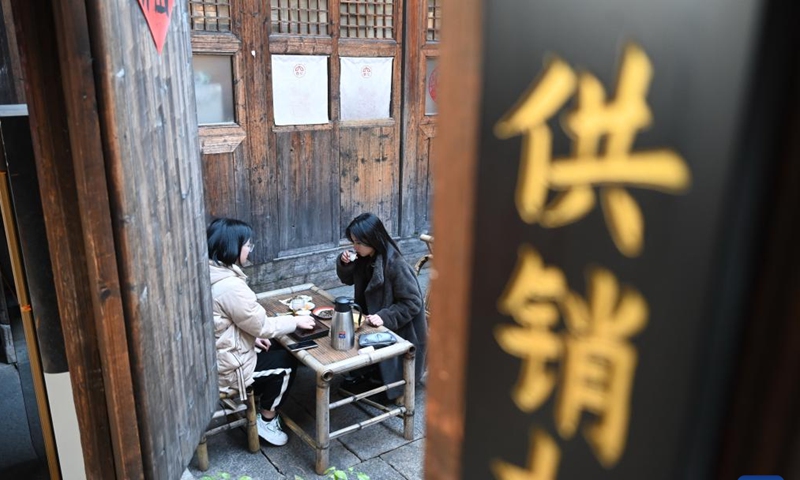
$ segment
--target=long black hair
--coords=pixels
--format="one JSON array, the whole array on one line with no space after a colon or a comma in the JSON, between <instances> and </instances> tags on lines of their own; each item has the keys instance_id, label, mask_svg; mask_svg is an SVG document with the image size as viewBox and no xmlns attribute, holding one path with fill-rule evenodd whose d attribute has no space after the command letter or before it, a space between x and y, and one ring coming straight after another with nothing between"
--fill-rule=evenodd
<instances>
[{"instance_id":1,"label":"long black hair","mask_svg":"<svg viewBox=\"0 0 800 480\"><path fill-rule=\"evenodd\" d=\"M347 227L345 233L348 239L352 240L356 239L365 245L374 249L386 259L386 255L389 245L399 252L401 251L398 246L388 233L380 219L374 213L362 213L353 219Z\"/></svg>"},{"instance_id":2,"label":"long black hair","mask_svg":"<svg viewBox=\"0 0 800 480\"><path fill-rule=\"evenodd\" d=\"M234 264L238 263L242 248L248 240L252 238L252 229L250 225L240 220L228 218L218 218L211 222L207 229L207 233L208 251L209 259L229 267Z\"/></svg>"}]
</instances>

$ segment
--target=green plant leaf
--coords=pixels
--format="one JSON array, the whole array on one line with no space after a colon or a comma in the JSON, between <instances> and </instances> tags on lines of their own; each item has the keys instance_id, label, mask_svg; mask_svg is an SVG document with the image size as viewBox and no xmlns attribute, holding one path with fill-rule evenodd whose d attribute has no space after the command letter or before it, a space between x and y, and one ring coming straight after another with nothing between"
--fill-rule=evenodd
<instances>
[{"instance_id":1,"label":"green plant leaf","mask_svg":"<svg viewBox=\"0 0 800 480\"><path fill-rule=\"evenodd\" d=\"M251 477L247 475L240 476L238 480L253 480L252 477Z\"/></svg>"},{"instance_id":2,"label":"green plant leaf","mask_svg":"<svg viewBox=\"0 0 800 480\"><path fill-rule=\"evenodd\" d=\"M358 480L370 480L370 477L366 474L359 472L356 473L357 479Z\"/></svg>"},{"instance_id":3,"label":"green plant leaf","mask_svg":"<svg viewBox=\"0 0 800 480\"><path fill-rule=\"evenodd\" d=\"M297 475L294 475L294 480L304 480L303 478Z\"/></svg>"},{"instance_id":4,"label":"green plant leaf","mask_svg":"<svg viewBox=\"0 0 800 480\"><path fill-rule=\"evenodd\" d=\"M200 480L214 480L213 477L207 476L209 475L205 475L201 477Z\"/></svg>"},{"instance_id":5,"label":"green plant leaf","mask_svg":"<svg viewBox=\"0 0 800 480\"><path fill-rule=\"evenodd\" d=\"M338 470L336 470L334 475L336 480L348 480L348 476L347 475L344 471Z\"/></svg>"},{"instance_id":6,"label":"green plant leaf","mask_svg":"<svg viewBox=\"0 0 800 480\"><path fill-rule=\"evenodd\" d=\"M231 475L230 474L226 472L222 472L221 474L220 472L220 478L224 480L229 480L231 479Z\"/></svg>"},{"instance_id":7,"label":"green plant leaf","mask_svg":"<svg viewBox=\"0 0 800 480\"><path fill-rule=\"evenodd\" d=\"M337 470L336 467L330 467L322 474L325 475L329 475L336 471Z\"/></svg>"}]
</instances>

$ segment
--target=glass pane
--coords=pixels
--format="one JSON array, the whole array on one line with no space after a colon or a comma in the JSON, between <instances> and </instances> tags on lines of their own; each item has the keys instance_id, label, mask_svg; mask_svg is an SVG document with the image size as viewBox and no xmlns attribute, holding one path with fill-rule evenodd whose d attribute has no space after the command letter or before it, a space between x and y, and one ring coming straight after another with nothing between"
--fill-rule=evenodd
<instances>
[{"instance_id":1,"label":"glass pane","mask_svg":"<svg viewBox=\"0 0 800 480\"><path fill-rule=\"evenodd\" d=\"M229 32L231 23L229 0L189 0L189 9L191 20L191 29L197 31L210 31Z\"/></svg>"},{"instance_id":2,"label":"glass pane","mask_svg":"<svg viewBox=\"0 0 800 480\"><path fill-rule=\"evenodd\" d=\"M389 39L394 38L393 16L394 12L394 0L340 0L340 38L368 38Z\"/></svg>"},{"instance_id":3,"label":"glass pane","mask_svg":"<svg viewBox=\"0 0 800 480\"><path fill-rule=\"evenodd\" d=\"M426 98L425 105L425 115L434 115L438 113L438 108L437 104L438 100L438 58L427 58L426 65L426 71L425 94Z\"/></svg>"},{"instance_id":4,"label":"glass pane","mask_svg":"<svg viewBox=\"0 0 800 480\"><path fill-rule=\"evenodd\" d=\"M199 125L210 124L231 123L235 122L234 112L232 56L223 55L193 55L193 63L198 120Z\"/></svg>"},{"instance_id":5,"label":"glass pane","mask_svg":"<svg viewBox=\"0 0 800 480\"><path fill-rule=\"evenodd\" d=\"M271 33L328 36L328 0L271 0Z\"/></svg>"},{"instance_id":6,"label":"glass pane","mask_svg":"<svg viewBox=\"0 0 800 480\"><path fill-rule=\"evenodd\" d=\"M441 20L442 0L428 0L427 27L426 39L429 41L439 41L440 39Z\"/></svg>"}]
</instances>

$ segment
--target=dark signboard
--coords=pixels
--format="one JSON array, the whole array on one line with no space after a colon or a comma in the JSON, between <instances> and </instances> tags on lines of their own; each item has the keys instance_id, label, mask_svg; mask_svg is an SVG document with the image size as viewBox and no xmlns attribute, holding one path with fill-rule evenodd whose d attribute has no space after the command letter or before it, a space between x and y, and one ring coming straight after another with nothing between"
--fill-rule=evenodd
<instances>
[{"instance_id":1,"label":"dark signboard","mask_svg":"<svg viewBox=\"0 0 800 480\"><path fill-rule=\"evenodd\" d=\"M566 0L528 1L491 0L483 3L483 88L481 101L475 243L467 372L465 434L462 462L463 478L532 479L657 479L692 478L690 461L704 445L700 427L719 425L721 410L704 417L701 408L710 388L721 388L711 369L715 333L735 331L737 318L719 318L722 286L743 269L723 268L733 232L728 229L735 204L727 200L749 195L733 190L740 176L741 142L761 34L762 9L759 1L719 2L615 0L591 1Z\"/></svg>"}]
</instances>

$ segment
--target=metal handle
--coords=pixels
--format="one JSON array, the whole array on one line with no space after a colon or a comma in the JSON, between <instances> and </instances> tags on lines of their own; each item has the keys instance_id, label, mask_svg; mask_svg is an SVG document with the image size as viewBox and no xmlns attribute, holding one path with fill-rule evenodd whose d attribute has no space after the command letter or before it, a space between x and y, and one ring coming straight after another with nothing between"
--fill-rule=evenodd
<instances>
[{"instance_id":1,"label":"metal handle","mask_svg":"<svg viewBox=\"0 0 800 480\"><path fill-rule=\"evenodd\" d=\"M361 325L363 313L361 308L357 303L353 302L352 301L351 306L358 311L359 316L358 317L357 325L360 327Z\"/></svg>"}]
</instances>

